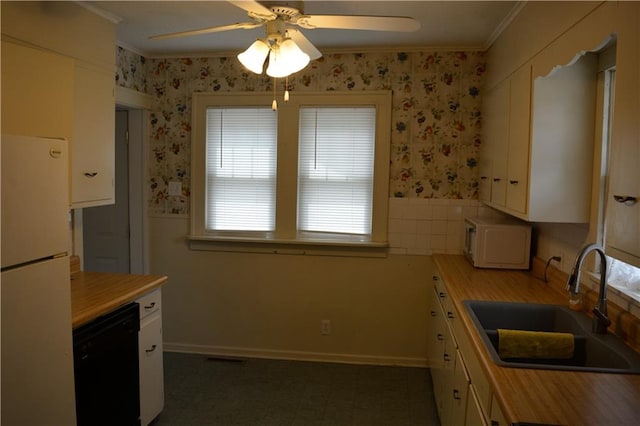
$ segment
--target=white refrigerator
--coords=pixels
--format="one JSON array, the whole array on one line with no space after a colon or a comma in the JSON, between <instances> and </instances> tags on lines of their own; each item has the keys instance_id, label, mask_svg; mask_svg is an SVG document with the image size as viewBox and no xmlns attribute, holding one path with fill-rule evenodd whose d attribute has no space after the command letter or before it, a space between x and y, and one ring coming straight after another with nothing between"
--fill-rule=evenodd
<instances>
[{"instance_id":1,"label":"white refrigerator","mask_svg":"<svg viewBox=\"0 0 640 426\"><path fill-rule=\"evenodd\" d=\"M71 312L69 258L69 182L68 178L69 156L66 140L19 136L1 135L1 249L0 253L1 265L1 395L1 425L76 425Z\"/></svg>"}]
</instances>

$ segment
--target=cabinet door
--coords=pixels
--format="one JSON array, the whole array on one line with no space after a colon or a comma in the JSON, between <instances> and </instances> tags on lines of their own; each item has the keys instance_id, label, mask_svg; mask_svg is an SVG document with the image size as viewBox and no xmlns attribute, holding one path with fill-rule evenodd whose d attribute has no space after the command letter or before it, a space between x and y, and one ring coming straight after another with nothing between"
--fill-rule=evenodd
<instances>
[{"instance_id":1,"label":"cabinet door","mask_svg":"<svg viewBox=\"0 0 640 426\"><path fill-rule=\"evenodd\" d=\"M162 411L164 404L163 356L162 333L162 325L160 311L142 320L139 335L140 390L140 410L141 424L146 426Z\"/></svg>"},{"instance_id":2,"label":"cabinet door","mask_svg":"<svg viewBox=\"0 0 640 426\"><path fill-rule=\"evenodd\" d=\"M507 160L508 117L509 87L508 82L504 82L486 94L483 104L484 118L483 144L480 162L480 176L488 175L488 179L481 179L480 184L481 199L500 205L504 205L506 194Z\"/></svg>"},{"instance_id":3,"label":"cabinet door","mask_svg":"<svg viewBox=\"0 0 640 426\"><path fill-rule=\"evenodd\" d=\"M531 88L531 66L524 66L513 75L510 82L509 109L509 126L506 195L506 208L522 213L526 213L527 209L530 134Z\"/></svg>"},{"instance_id":4,"label":"cabinet door","mask_svg":"<svg viewBox=\"0 0 640 426\"><path fill-rule=\"evenodd\" d=\"M441 382L439 388L440 395L437 395L436 401L438 405L441 424L446 425L455 424L453 421L454 399L455 371L457 359L456 360L457 349L452 332L449 326L445 323L446 331L443 358L443 364L441 378Z\"/></svg>"},{"instance_id":5,"label":"cabinet door","mask_svg":"<svg viewBox=\"0 0 640 426\"><path fill-rule=\"evenodd\" d=\"M469 389L467 401L467 407L465 423L463 423L467 426L488 426L482 411L481 404L472 386L470 386Z\"/></svg>"},{"instance_id":6,"label":"cabinet door","mask_svg":"<svg viewBox=\"0 0 640 426\"><path fill-rule=\"evenodd\" d=\"M72 59L48 52L3 41L1 46L2 68L1 76L2 84L1 127L4 134L50 137L70 140L73 132L73 90L74 68Z\"/></svg>"},{"instance_id":7,"label":"cabinet door","mask_svg":"<svg viewBox=\"0 0 640 426\"><path fill-rule=\"evenodd\" d=\"M446 326L439 303L437 293L434 288L434 290L430 292L431 296L429 300L429 324L428 328L429 332L427 343L427 359L432 371L436 369L442 368L443 364L444 342L445 338Z\"/></svg>"},{"instance_id":8,"label":"cabinet door","mask_svg":"<svg viewBox=\"0 0 640 426\"><path fill-rule=\"evenodd\" d=\"M466 424L467 402L470 380L462 357L459 351L456 351L456 359L453 373L451 401L451 425L462 425Z\"/></svg>"},{"instance_id":9,"label":"cabinet door","mask_svg":"<svg viewBox=\"0 0 640 426\"><path fill-rule=\"evenodd\" d=\"M614 109L610 170L610 183L607 216L607 253L640 268L640 119L640 48L640 6L634 3L624 4L626 20L617 47L616 94ZM636 198L635 203L631 200L625 202L625 197Z\"/></svg>"},{"instance_id":10,"label":"cabinet door","mask_svg":"<svg viewBox=\"0 0 640 426\"><path fill-rule=\"evenodd\" d=\"M71 181L72 189L72 207L88 207L115 203L114 179L115 171L115 114L114 75L76 61L75 70L74 101L74 129L73 133Z\"/></svg>"}]
</instances>

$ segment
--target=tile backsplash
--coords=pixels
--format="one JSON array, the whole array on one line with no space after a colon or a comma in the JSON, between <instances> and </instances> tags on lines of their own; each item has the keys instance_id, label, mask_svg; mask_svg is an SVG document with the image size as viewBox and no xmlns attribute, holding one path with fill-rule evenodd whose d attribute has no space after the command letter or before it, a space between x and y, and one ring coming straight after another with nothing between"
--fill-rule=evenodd
<instances>
[{"instance_id":1,"label":"tile backsplash","mask_svg":"<svg viewBox=\"0 0 640 426\"><path fill-rule=\"evenodd\" d=\"M483 205L476 200L441 199L405 198L389 198L389 227L388 231L390 248L390 253L395 254L418 255L430 255L434 253L457 254L463 254L464 232L464 218L476 216L485 217L500 215L496 211Z\"/></svg>"}]
</instances>

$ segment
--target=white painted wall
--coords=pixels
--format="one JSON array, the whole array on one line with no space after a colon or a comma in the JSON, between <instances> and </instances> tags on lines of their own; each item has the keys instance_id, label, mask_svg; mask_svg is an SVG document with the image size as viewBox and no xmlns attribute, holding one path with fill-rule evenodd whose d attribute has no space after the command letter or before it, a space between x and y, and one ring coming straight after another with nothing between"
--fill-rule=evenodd
<instances>
[{"instance_id":1,"label":"white painted wall","mask_svg":"<svg viewBox=\"0 0 640 426\"><path fill-rule=\"evenodd\" d=\"M426 357L427 298L433 266L431 257L391 255L387 258L369 258L190 251L185 238L189 229L189 220L185 217L150 217L150 268L153 273L169 275L169 282L163 289L163 312L165 349L215 354L385 364L424 365ZM321 335L320 324L324 318L331 321L331 335Z\"/></svg>"}]
</instances>

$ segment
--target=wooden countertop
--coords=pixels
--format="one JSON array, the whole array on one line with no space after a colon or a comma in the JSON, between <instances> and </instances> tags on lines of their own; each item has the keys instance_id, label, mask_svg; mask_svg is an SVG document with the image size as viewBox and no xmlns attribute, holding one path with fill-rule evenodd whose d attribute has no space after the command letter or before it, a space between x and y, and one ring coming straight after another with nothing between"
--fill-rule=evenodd
<instances>
[{"instance_id":1,"label":"wooden countertop","mask_svg":"<svg viewBox=\"0 0 640 426\"><path fill-rule=\"evenodd\" d=\"M71 294L72 326L75 328L117 308L163 285L167 280L167 276L88 272L80 271L71 274Z\"/></svg>"},{"instance_id":2,"label":"wooden countertop","mask_svg":"<svg viewBox=\"0 0 640 426\"><path fill-rule=\"evenodd\" d=\"M434 255L435 262L456 308L502 411L508 423L528 423L552 425L637 425L640 421L640 375L593 373L500 367L493 363L461 302L466 299L546 303L566 305L568 301L567 294L557 290L527 272L477 269L472 267L463 256L447 255Z\"/></svg>"}]
</instances>

